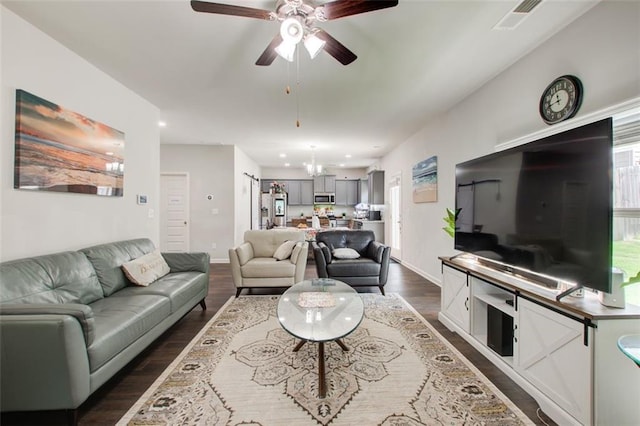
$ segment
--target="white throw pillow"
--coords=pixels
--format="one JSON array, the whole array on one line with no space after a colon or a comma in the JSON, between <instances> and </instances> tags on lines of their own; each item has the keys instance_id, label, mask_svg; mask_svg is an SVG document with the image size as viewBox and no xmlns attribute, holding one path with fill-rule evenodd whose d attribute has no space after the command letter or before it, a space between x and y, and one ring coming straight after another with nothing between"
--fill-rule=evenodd
<instances>
[{"instance_id":1,"label":"white throw pillow","mask_svg":"<svg viewBox=\"0 0 640 426\"><path fill-rule=\"evenodd\" d=\"M122 266L123 271L129 280L133 283L140 286L147 286L158 279L166 275L170 272L170 268L162 256L159 249L156 250L124 264Z\"/></svg>"},{"instance_id":2,"label":"white throw pillow","mask_svg":"<svg viewBox=\"0 0 640 426\"><path fill-rule=\"evenodd\" d=\"M278 260L283 260L287 259L291 256L293 249L297 242L298 241L286 241L278 247L272 257Z\"/></svg>"},{"instance_id":3,"label":"white throw pillow","mask_svg":"<svg viewBox=\"0 0 640 426\"><path fill-rule=\"evenodd\" d=\"M359 253L355 250L350 248L337 248L333 250L333 256L338 259L356 259L360 257Z\"/></svg>"}]
</instances>

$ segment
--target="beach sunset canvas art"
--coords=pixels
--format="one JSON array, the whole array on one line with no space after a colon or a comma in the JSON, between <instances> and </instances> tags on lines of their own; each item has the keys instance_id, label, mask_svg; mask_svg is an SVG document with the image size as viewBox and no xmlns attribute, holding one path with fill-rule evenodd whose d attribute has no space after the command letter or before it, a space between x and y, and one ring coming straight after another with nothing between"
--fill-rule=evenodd
<instances>
[{"instance_id":1,"label":"beach sunset canvas art","mask_svg":"<svg viewBox=\"0 0 640 426\"><path fill-rule=\"evenodd\" d=\"M20 189L90 194L123 197L124 164L124 133L20 89L16 93L15 161L14 176L14 188Z\"/></svg>"}]
</instances>

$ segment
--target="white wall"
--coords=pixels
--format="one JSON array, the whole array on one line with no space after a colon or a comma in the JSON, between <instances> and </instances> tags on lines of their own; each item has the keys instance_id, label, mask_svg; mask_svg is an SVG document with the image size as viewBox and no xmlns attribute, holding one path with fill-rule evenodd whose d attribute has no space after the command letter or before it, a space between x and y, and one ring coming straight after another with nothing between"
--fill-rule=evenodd
<instances>
[{"instance_id":1,"label":"white wall","mask_svg":"<svg viewBox=\"0 0 640 426\"><path fill-rule=\"evenodd\" d=\"M243 242L244 232L252 228L259 229L259 213L260 183L245 175L245 173L254 177L260 179L260 166L242 151L236 147L234 150L234 168L233 177L235 184L235 217L234 246Z\"/></svg>"},{"instance_id":2,"label":"white wall","mask_svg":"<svg viewBox=\"0 0 640 426\"><path fill-rule=\"evenodd\" d=\"M162 144L160 148L160 166L161 172L188 172L190 183L190 250L208 252L213 262L228 261L227 249L234 246L235 237L234 233L236 217L236 207L234 194L240 181L240 176L234 172L234 156L235 148L229 145L221 146L195 145L181 145ZM218 213L214 214L213 209L217 209ZM213 244L217 245L214 250ZM211 200L207 199L211 195Z\"/></svg>"},{"instance_id":3,"label":"white wall","mask_svg":"<svg viewBox=\"0 0 640 426\"><path fill-rule=\"evenodd\" d=\"M149 218L149 209L157 213L159 193L159 137L157 108L4 7L0 6L1 62L0 85L0 177L0 259L6 260L84 247L89 245L137 237L148 237L159 244L158 217ZM124 132L125 136L125 158L124 197L102 197L93 195L13 190L15 89L23 89L40 97ZM149 195L149 204L143 207L136 204L136 193Z\"/></svg>"},{"instance_id":4,"label":"white wall","mask_svg":"<svg viewBox=\"0 0 640 426\"><path fill-rule=\"evenodd\" d=\"M430 121L420 130L382 160L381 167L387 177L402 172L402 217L403 221L402 260L404 264L436 282L440 283L440 268L438 256L454 254L453 241L442 229L445 208L454 206L454 164L495 151L495 146L540 130L547 127L538 115L538 102L543 89L555 78L564 74L574 74L582 80L585 94L583 104L576 118L640 96L640 2L602 2L449 111ZM413 204L411 192L411 168L417 161L434 155L438 156L438 202Z\"/></svg>"}]
</instances>

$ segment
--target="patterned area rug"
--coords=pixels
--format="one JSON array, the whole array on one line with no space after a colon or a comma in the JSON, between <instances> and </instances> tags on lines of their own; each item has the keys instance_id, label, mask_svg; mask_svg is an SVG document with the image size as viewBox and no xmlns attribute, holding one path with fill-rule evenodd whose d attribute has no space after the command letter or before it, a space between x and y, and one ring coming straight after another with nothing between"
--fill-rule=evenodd
<instances>
[{"instance_id":1,"label":"patterned area rug","mask_svg":"<svg viewBox=\"0 0 640 426\"><path fill-rule=\"evenodd\" d=\"M361 294L365 307L365 316L359 327L342 341L351 349L346 353L335 343L325 344L327 380L327 398L318 399L317 344L307 343L297 353L291 352L298 341L281 328L276 317L276 308L279 296L247 296L231 298L121 420L118 424L139 425L388 425L507 425L534 424L399 295Z\"/></svg>"}]
</instances>

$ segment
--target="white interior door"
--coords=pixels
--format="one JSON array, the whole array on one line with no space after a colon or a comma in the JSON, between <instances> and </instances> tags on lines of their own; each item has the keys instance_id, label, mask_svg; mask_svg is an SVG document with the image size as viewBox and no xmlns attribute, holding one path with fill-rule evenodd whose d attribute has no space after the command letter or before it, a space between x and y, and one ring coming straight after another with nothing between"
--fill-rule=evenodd
<instances>
[{"instance_id":1,"label":"white interior door","mask_svg":"<svg viewBox=\"0 0 640 426\"><path fill-rule=\"evenodd\" d=\"M160 221L161 225L160 238L160 247L162 251L169 252L184 252L189 251L189 173L161 173L161 186L160 190L161 196L160 204L161 208Z\"/></svg>"},{"instance_id":2,"label":"white interior door","mask_svg":"<svg viewBox=\"0 0 640 426\"><path fill-rule=\"evenodd\" d=\"M391 223L389 224L390 236L389 242L391 249L391 256L395 259L400 261L402 259L401 246L402 225L401 210L401 174L396 174L390 180L390 186L389 191L390 201L389 205L390 211L389 219Z\"/></svg>"}]
</instances>

